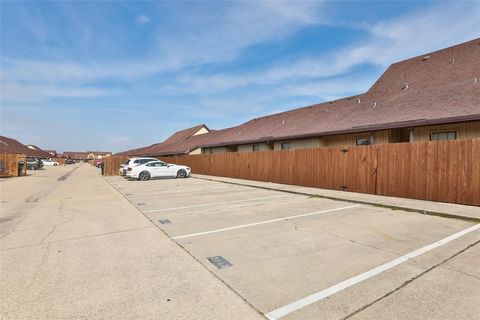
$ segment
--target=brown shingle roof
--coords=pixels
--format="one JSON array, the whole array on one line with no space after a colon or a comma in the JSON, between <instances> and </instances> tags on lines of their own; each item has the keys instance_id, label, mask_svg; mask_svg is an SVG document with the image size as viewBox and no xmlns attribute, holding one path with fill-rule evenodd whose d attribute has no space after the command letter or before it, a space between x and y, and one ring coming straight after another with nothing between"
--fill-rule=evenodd
<instances>
[{"instance_id":1,"label":"brown shingle roof","mask_svg":"<svg viewBox=\"0 0 480 320\"><path fill-rule=\"evenodd\" d=\"M218 146L233 145L270 140L277 140L384 129L392 128L473 120L480 120L480 38L449 48L393 64L367 92L356 96L297 109L251 120L239 126L225 130L223 134L212 136L204 146Z\"/></svg>"},{"instance_id":2,"label":"brown shingle roof","mask_svg":"<svg viewBox=\"0 0 480 320\"><path fill-rule=\"evenodd\" d=\"M99 151L89 151L85 152L88 154L103 155L101 156L105 155L112 154L111 152Z\"/></svg>"},{"instance_id":3,"label":"brown shingle roof","mask_svg":"<svg viewBox=\"0 0 480 320\"><path fill-rule=\"evenodd\" d=\"M446 123L463 121L480 120L480 38L455 46L392 64L367 92L355 96L301 108L254 119L240 125L198 136L193 136L183 139L173 139L177 136L184 137L183 133L198 127L191 128L178 132L164 142L147 147L131 150L129 155L151 155L184 154L198 147L210 147L236 145L259 142L285 140L337 134Z\"/></svg>"},{"instance_id":4,"label":"brown shingle roof","mask_svg":"<svg viewBox=\"0 0 480 320\"><path fill-rule=\"evenodd\" d=\"M49 158L53 156L42 150L31 149L14 139L3 136L0 136L0 153L5 153L24 154L28 156L42 158Z\"/></svg>"},{"instance_id":5,"label":"brown shingle roof","mask_svg":"<svg viewBox=\"0 0 480 320\"><path fill-rule=\"evenodd\" d=\"M198 138L209 134L205 134L194 136L195 133L204 127L208 129L204 124L196 126L179 131L175 133L168 138L163 142L154 144L149 146L130 150L115 154L117 155L138 156L154 156L172 154L188 154L192 150L197 148L196 141L204 141Z\"/></svg>"},{"instance_id":6,"label":"brown shingle roof","mask_svg":"<svg viewBox=\"0 0 480 320\"><path fill-rule=\"evenodd\" d=\"M88 154L85 152L74 152L67 151L63 152L63 155L68 158L75 160L84 160L88 159Z\"/></svg>"}]
</instances>

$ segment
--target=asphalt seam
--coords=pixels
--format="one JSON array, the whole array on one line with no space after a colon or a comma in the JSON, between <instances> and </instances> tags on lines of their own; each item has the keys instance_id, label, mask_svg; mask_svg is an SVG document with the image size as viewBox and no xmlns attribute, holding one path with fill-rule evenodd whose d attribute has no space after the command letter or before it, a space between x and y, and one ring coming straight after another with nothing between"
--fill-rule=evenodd
<instances>
[{"instance_id":1,"label":"asphalt seam","mask_svg":"<svg viewBox=\"0 0 480 320\"><path fill-rule=\"evenodd\" d=\"M367 201L347 199L338 197L327 196L313 193L303 192L263 186L254 185L246 183L235 182L229 181L210 178L198 177L192 176L192 178L201 180L210 181L234 185L242 186L246 186L254 188L275 191L293 194L303 195L312 197L316 197L326 199L338 201L368 205L385 208L393 210L400 210L410 212L418 213L426 215L436 216L445 218L454 219L473 222L480 223L480 218L470 217L454 214L443 212L439 212L428 210L418 209L409 207L390 205Z\"/></svg>"},{"instance_id":2,"label":"asphalt seam","mask_svg":"<svg viewBox=\"0 0 480 320\"><path fill-rule=\"evenodd\" d=\"M480 240L472 243L463 249L459 251L447 258L425 270L419 274L406 281L399 286L371 302L361 307L344 317L340 318L340 320L346 320L352 317L386 298L398 291L407 286L428 273L437 268L442 266L445 263L456 257L480 243Z\"/></svg>"},{"instance_id":3,"label":"asphalt seam","mask_svg":"<svg viewBox=\"0 0 480 320\"><path fill-rule=\"evenodd\" d=\"M253 305L244 297L236 290L232 287L225 281L222 279L205 265L203 264L201 260L197 258L186 248L178 242L174 240L171 236L162 229L140 209L131 201L115 186L109 181L106 178L105 181L109 184L124 198L141 214L149 221L162 233L171 241L175 244L191 257L195 261L200 264L201 267L212 275L217 279L235 294L254 310L262 317L265 319L267 319L263 313Z\"/></svg>"}]
</instances>

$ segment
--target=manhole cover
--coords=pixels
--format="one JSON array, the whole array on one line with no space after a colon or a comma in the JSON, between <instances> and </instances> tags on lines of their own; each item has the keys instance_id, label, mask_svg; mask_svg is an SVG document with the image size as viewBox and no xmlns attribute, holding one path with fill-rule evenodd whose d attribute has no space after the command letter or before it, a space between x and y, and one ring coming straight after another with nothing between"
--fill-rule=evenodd
<instances>
[{"instance_id":1,"label":"manhole cover","mask_svg":"<svg viewBox=\"0 0 480 320\"><path fill-rule=\"evenodd\" d=\"M172 222L168 219L162 219L158 221L160 222L158 223L165 224L169 224Z\"/></svg>"},{"instance_id":2,"label":"manhole cover","mask_svg":"<svg viewBox=\"0 0 480 320\"><path fill-rule=\"evenodd\" d=\"M214 265L217 269L221 269L231 267L232 265L231 263L221 256L213 256L215 257L211 257L207 258L208 261Z\"/></svg>"}]
</instances>

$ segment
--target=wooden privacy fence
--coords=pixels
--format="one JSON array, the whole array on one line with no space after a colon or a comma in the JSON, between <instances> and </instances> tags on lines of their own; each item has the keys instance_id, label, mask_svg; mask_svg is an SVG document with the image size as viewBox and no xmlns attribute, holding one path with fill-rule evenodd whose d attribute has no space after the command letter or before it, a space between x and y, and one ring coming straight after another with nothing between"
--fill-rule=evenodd
<instances>
[{"instance_id":1,"label":"wooden privacy fence","mask_svg":"<svg viewBox=\"0 0 480 320\"><path fill-rule=\"evenodd\" d=\"M65 159L61 158L53 158L51 159L59 163L59 165L65 165Z\"/></svg>"},{"instance_id":2,"label":"wooden privacy fence","mask_svg":"<svg viewBox=\"0 0 480 320\"><path fill-rule=\"evenodd\" d=\"M19 162L23 162L23 166L22 170L21 175L26 175L26 155L18 154L0 154L0 177L15 177L19 175L18 166Z\"/></svg>"},{"instance_id":3,"label":"wooden privacy fence","mask_svg":"<svg viewBox=\"0 0 480 320\"><path fill-rule=\"evenodd\" d=\"M241 153L223 153L208 155L193 155L159 158L167 162L186 165L192 168L192 173L263 181L321 188L418 199L474 205L480 205L480 139L468 140L387 144L345 148L322 148L282 151L272 151ZM118 168L128 157L109 157L113 166L112 175L118 174ZM108 167L106 161L106 173Z\"/></svg>"},{"instance_id":4,"label":"wooden privacy fence","mask_svg":"<svg viewBox=\"0 0 480 320\"><path fill-rule=\"evenodd\" d=\"M124 156L109 156L111 157L106 157L104 160L104 175L108 176L112 176L119 175L119 170L120 166L130 157Z\"/></svg>"}]
</instances>

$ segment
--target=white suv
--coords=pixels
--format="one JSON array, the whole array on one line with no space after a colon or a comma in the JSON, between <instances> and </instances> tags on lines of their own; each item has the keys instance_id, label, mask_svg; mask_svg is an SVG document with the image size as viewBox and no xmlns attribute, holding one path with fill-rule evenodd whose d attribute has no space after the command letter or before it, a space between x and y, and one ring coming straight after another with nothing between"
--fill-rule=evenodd
<instances>
[{"instance_id":1,"label":"white suv","mask_svg":"<svg viewBox=\"0 0 480 320\"><path fill-rule=\"evenodd\" d=\"M149 162L154 161L160 161L156 158L150 157L135 157L129 159L125 162L122 165L119 170L121 175L125 176L127 171L135 166Z\"/></svg>"}]
</instances>

